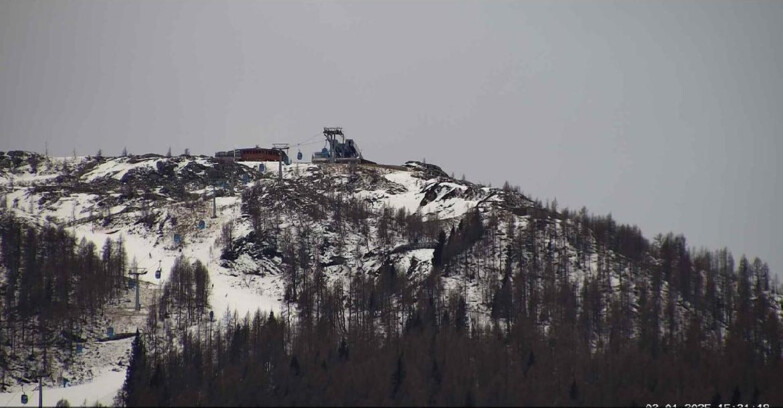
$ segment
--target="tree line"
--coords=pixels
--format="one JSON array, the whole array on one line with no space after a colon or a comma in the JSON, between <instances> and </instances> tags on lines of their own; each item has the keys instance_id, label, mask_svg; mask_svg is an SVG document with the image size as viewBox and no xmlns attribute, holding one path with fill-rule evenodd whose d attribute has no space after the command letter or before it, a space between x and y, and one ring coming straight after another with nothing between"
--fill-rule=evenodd
<instances>
[{"instance_id":1,"label":"tree line","mask_svg":"<svg viewBox=\"0 0 783 408\"><path fill-rule=\"evenodd\" d=\"M185 256L181 256L176 259L170 271L169 277L164 284L162 290L154 296L152 301L148 307L145 332L145 338L154 355L166 353L178 344L178 334L190 330L205 331L207 324L211 324L214 319L214 314L208 315L210 307L211 286L208 269L198 260L191 263Z\"/></svg>"},{"instance_id":2,"label":"tree line","mask_svg":"<svg viewBox=\"0 0 783 408\"><path fill-rule=\"evenodd\" d=\"M127 257L121 236L115 240L107 239L100 249L93 243L84 239L79 241L61 227L50 225L38 226L30 225L7 212L0 216L0 260L2 308L0 328L0 368L4 372L24 361L42 361L46 368L52 363L51 356L46 354L53 348L65 349L69 355L73 353L73 343L85 340L82 330L96 323L108 303L120 296L126 277Z\"/></svg>"}]
</instances>

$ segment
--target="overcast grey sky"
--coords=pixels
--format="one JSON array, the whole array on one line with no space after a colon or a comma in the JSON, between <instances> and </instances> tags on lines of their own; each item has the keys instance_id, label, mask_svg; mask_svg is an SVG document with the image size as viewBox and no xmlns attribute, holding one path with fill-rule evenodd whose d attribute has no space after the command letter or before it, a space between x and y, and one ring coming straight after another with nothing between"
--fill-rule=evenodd
<instances>
[{"instance_id":1,"label":"overcast grey sky","mask_svg":"<svg viewBox=\"0 0 783 408\"><path fill-rule=\"evenodd\" d=\"M118 154L125 145L131 153L182 151L187 147L199 155L237 147L308 140L327 126L342 126L348 137L354 137L368 159L389 164L424 158L461 177L498 186L507 180L535 198L557 198L561 207L582 207L640 227L648 238L670 231L685 234L690 245L715 249L726 245L736 255L760 256L779 274L783 268L781 245L783 183L778 159L783 151L783 1L603 2L594 1L558 2L446 1L424 2L22 1L0 0L0 150L22 149L43 152L47 140L50 154ZM317 144L302 148L305 157L322 146Z\"/></svg>"}]
</instances>

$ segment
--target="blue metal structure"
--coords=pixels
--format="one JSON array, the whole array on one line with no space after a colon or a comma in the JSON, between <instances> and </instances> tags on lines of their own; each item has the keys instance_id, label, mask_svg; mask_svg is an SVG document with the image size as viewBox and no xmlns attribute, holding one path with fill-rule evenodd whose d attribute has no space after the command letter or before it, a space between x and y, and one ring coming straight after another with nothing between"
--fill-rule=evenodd
<instances>
[{"instance_id":1,"label":"blue metal structure","mask_svg":"<svg viewBox=\"0 0 783 408\"><path fill-rule=\"evenodd\" d=\"M353 139L346 139L341 128L337 127L333 128L326 128L325 126L323 133L326 139L327 147L325 147L319 152L313 154L312 159L312 163L337 162L358 162L362 160L361 152L359 151L358 146Z\"/></svg>"}]
</instances>

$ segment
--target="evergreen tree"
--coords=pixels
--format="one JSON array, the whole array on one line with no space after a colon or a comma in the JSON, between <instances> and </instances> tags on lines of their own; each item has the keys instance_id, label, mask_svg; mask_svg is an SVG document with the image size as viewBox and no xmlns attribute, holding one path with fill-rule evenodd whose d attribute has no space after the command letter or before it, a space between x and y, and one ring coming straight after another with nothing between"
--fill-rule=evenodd
<instances>
[{"instance_id":1,"label":"evergreen tree","mask_svg":"<svg viewBox=\"0 0 783 408\"><path fill-rule=\"evenodd\" d=\"M145 387L149 373L147 369L148 364L145 346L137 329L131 348L131 355L125 381L122 388L115 401L115 405L126 406L128 407L141 406L145 399Z\"/></svg>"}]
</instances>

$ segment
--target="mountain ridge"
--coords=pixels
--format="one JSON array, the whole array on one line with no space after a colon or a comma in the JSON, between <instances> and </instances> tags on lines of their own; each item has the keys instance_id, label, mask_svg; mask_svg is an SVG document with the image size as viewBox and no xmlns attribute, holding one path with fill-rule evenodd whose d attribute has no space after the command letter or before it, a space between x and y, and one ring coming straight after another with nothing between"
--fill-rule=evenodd
<instances>
[{"instance_id":1,"label":"mountain ridge","mask_svg":"<svg viewBox=\"0 0 783 408\"><path fill-rule=\"evenodd\" d=\"M734 292L742 289L742 278L726 252L704 253L688 249L684 237L671 234L648 241L635 226L619 225L612 219L540 205L511 187L491 188L450 177L436 165L412 161L401 166L295 163L283 168L283 180L277 180L277 163L265 163L270 172L260 173L258 163L222 163L205 156L175 157L155 156L51 158L27 152L0 153L1 210L39 224L63 225L77 237L94 241L98 247L106 237L121 235L129 247L129 256L153 269L157 258L163 266L162 278L144 277L147 287L157 287L168 281L175 258L181 254L203 262L221 293L213 293L213 311L252 311L259 305L287 316L299 316L310 276L321 276L332 285L339 281L347 288L358 274L381 283L385 276L403 276L415 293L432 284L433 275L445 292L463 293L470 327L515 322L514 313L524 313L543 337L552 335L565 313L577 313L590 328L587 341L594 353L607 345L615 328L606 325L618 306L631 315L626 334L643 343L644 335L655 341L682 335L697 316L706 338L723 343L739 315L728 303L743 304ZM746 294L748 302L764 295L768 309L780 319L783 301L763 262L741 259L739 267L756 289ZM397 310L394 324L384 329L405 331L407 310ZM553 295L577 299L573 312L559 309ZM657 319L655 335L641 322L644 318ZM512 294L512 285L522 284L523 295ZM579 302L598 304L592 312Z\"/></svg>"}]
</instances>

